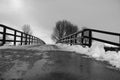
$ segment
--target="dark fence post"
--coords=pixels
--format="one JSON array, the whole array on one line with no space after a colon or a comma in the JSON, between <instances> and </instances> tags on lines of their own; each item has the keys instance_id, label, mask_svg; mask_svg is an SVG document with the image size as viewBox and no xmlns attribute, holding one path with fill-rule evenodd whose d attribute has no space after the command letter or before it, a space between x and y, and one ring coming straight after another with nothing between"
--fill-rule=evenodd
<instances>
[{"instance_id":1,"label":"dark fence post","mask_svg":"<svg viewBox=\"0 0 120 80\"><path fill-rule=\"evenodd\" d=\"M88 44L89 48L92 44L92 38L91 40L92 36L92 32L93 31L89 30L89 46Z\"/></svg>"},{"instance_id":2,"label":"dark fence post","mask_svg":"<svg viewBox=\"0 0 120 80\"><path fill-rule=\"evenodd\" d=\"M23 42L23 33L21 33L21 46Z\"/></svg>"},{"instance_id":3,"label":"dark fence post","mask_svg":"<svg viewBox=\"0 0 120 80\"><path fill-rule=\"evenodd\" d=\"M72 40L70 40L70 44L71 46L72 44ZM70 39L73 37L71 35Z\"/></svg>"},{"instance_id":4,"label":"dark fence post","mask_svg":"<svg viewBox=\"0 0 120 80\"><path fill-rule=\"evenodd\" d=\"M81 43L83 46L84 36L84 29L81 34Z\"/></svg>"},{"instance_id":5,"label":"dark fence post","mask_svg":"<svg viewBox=\"0 0 120 80\"><path fill-rule=\"evenodd\" d=\"M84 29L81 35L82 39L81 40L82 45L85 45L90 47L92 44L92 38L91 40L92 36L92 31L88 29ZM87 37L87 38L86 39L86 37Z\"/></svg>"},{"instance_id":6,"label":"dark fence post","mask_svg":"<svg viewBox=\"0 0 120 80\"><path fill-rule=\"evenodd\" d=\"M14 45L16 45L16 29L14 32Z\"/></svg>"},{"instance_id":7,"label":"dark fence post","mask_svg":"<svg viewBox=\"0 0 120 80\"><path fill-rule=\"evenodd\" d=\"M25 34L25 45L27 45L27 34Z\"/></svg>"},{"instance_id":8,"label":"dark fence post","mask_svg":"<svg viewBox=\"0 0 120 80\"><path fill-rule=\"evenodd\" d=\"M77 41L77 40L76 38L74 44L75 43L76 45ZM77 39L77 34L75 34L75 39L76 37Z\"/></svg>"},{"instance_id":9,"label":"dark fence post","mask_svg":"<svg viewBox=\"0 0 120 80\"><path fill-rule=\"evenodd\" d=\"M3 37L2 44L0 45L4 45L6 42L6 27L3 27Z\"/></svg>"},{"instance_id":10,"label":"dark fence post","mask_svg":"<svg viewBox=\"0 0 120 80\"><path fill-rule=\"evenodd\" d=\"M29 43L30 45L30 41L31 35L29 35Z\"/></svg>"},{"instance_id":11,"label":"dark fence post","mask_svg":"<svg viewBox=\"0 0 120 80\"><path fill-rule=\"evenodd\" d=\"M119 36L119 46L120 44L120 34ZM119 47L120 49L120 46Z\"/></svg>"},{"instance_id":12,"label":"dark fence post","mask_svg":"<svg viewBox=\"0 0 120 80\"><path fill-rule=\"evenodd\" d=\"M68 44L70 44L70 37L68 37Z\"/></svg>"},{"instance_id":13,"label":"dark fence post","mask_svg":"<svg viewBox=\"0 0 120 80\"><path fill-rule=\"evenodd\" d=\"M32 44L32 36L30 34L30 44Z\"/></svg>"}]
</instances>

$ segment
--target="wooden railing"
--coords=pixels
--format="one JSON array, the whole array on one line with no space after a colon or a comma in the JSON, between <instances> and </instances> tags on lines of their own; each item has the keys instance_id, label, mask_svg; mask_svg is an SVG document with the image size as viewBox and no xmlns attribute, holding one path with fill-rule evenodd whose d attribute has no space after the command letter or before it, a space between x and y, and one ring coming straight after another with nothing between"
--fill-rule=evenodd
<instances>
[{"instance_id":1,"label":"wooden railing","mask_svg":"<svg viewBox=\"0 0 120 80\"><path fill-rule=\"evenodd\" d=\"M38 38L34 36L30 35L18 30L8 27L2 24L0 24L0 30L1 28L0 33L0 46L1 46L7 43L7 42L12 43L14 44L12 45L16 45L16 43L19 43L19 45L23 45L34 44L41 44L41 43L45 44L45 42ZM7 39L7 35L9 37L14 37L11 39ZM8 32L6 31L9 30L13 32L14 33ZM19 38L19 40L16 39Z\"/></svg>"},{"instance_id":2,"label":"wooden railing","mask_svg":"<svg viewBox=\"0 0 120 80\"><path fill-rule=\"evenodd\" d=\"M92 42L93 40L101 42L106 43L113 45L114 45L120 48L120 33L117 33L105 31L93 29L86 29L88 28L84 29L78 32L72 34L64 37L57 41L57 43L61 43L72 44L70 45L75 44L79 45L77 44L88 46L90 47L92 44ZM117 36L119 40L119 42L116 42L107 40L94 37L93 36L93 32L98 33L110 35Z\"/></svg>"}]
</instances>

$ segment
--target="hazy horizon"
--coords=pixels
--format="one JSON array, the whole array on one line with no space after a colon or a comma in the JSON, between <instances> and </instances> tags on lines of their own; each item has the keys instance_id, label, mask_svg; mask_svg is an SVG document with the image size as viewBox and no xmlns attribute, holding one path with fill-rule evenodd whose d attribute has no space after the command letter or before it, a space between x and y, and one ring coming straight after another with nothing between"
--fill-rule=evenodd
<instances>
[{"instance_id":1,"label":"hazy horizon","mask_svg":"<svg viewBox=\"0 0 120 80\"><path fill-rule=\"evenodd\" d=\"M93 28L103 30L115 32L118 32L119 34L120 28L120 1L118 0L0 0L0 24L4 24L16 29L21 30L23 25L26 24L32 25L31 26L32 30L35 36L36 36L48 43L52 43L51 36L53 29L54 26L55 28L55 23L60 20L67 20L74 24L78 26L79 28L84 26L89 28Z\"/></svg>"}]
</instances>

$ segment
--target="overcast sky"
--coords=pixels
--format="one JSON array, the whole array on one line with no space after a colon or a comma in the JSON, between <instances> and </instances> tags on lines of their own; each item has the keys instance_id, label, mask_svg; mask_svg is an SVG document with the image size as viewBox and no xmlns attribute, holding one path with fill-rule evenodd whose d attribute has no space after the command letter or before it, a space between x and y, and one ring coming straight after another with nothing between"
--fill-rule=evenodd
<instances>
[{"instance_id":1,"label":"overcast sky","mask_svg":"<svg viewBox=\"0 0 120 80\"><path fill-rule=\"evenodd\" d=\"M89 28L94 28L102 30L112 31L115 32L119 32L120 30L120 0L0 0L0 23L2 23L14 28L19 29L21 30L21 26L22 26L25 24L30 24L32 29L35 36L39 37L45 41L45 42L50 43L52 42L50 36L54 26L55 28L55 23L60 20L66 19L67 20L74 24L78 25L78 27L85 26Z\"/></svg>"}]
</instances>

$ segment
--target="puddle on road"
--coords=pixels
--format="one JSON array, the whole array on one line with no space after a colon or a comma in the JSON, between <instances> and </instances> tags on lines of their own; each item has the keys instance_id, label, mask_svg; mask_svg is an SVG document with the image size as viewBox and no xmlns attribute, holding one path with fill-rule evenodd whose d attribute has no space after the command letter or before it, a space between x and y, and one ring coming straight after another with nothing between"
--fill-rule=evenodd
<instances>
[{"instance_id":1,"label":"puddle on road","mask_svg":"<svg viewBox=\"0 0 120 80\"><path fill-rule=\"evenodd\" d=\"M50 71L45 67L47 66L44 66L47 61L48 60L43 59L41 60L39 60L36 62L35 63L31 69L27 71L25 75L22 77L26 80L33 80L37 77L44 74L45 73Z\"/></svg>"}]
</instances>

